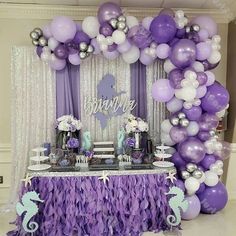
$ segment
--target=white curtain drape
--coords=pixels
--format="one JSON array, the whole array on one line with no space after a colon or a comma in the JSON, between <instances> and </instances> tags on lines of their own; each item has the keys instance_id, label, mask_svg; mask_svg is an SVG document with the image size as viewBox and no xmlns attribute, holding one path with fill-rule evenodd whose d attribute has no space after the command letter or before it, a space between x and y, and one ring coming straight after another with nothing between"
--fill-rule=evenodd
<instances>
[{"instance_id":1,"label":"white curtain drape","mask_svg":"<svg viewBox=\"0 0 236 236\"><path fill-rule=\"evenodd\" d=\"M83 124L83 131L87 130L90 131L92 140L95 141L106 141L108 140L116 142L116 138L119 130L122 126L124 117L128 115L127 113L121 116L113 117L108 121L107 127L102 131L100 123L93 115L86 114L83 108L86 96L88 98L97 97L97 86L100 80L102 80L103 76L109 73L113 75L116 81L115 86L114 86L117 92L125 91L126 93L119 97L126 96L130 99L130 65L124 62L124 60L120 57L114 60L108 60L102 55L92 56L92 57L85 61L80 65L80 75L81 109L81 120Z\"/></svg>"},{"instance_id":2,"label":"white curtain drape","mask_svg":"<svg viewBox=\"0 0 236 236\"><path fill-rule=\"evenodd\" d=\"M160 138L161 132L161 122L165 119L166 115L166 108L164 103L158 103L154 101L151 95L152 86L155 81L162 78L166 78L167 77L163 67L163 63L164 62L156 60L152 65L146 67L147 85L147 114L149 126L149 132L151 137L154 142L154 144L157 144L161 142Z\"/></svg>"},{"instance_id":3,"label":"white curtain drape","mask_svg":"<svg viewBox=\"0 0 236 236\"><path fill-rule=\"evenodd\" d=\"M12 52L12 58L11 62L12 68L11 74L12 80L12 101L11 128L12 132L11 136L12 158L12 174L10 194L10 203L14 203L17 199L20 180L24 177L27 167L30 155L33 154L29 151L35 147L40 146L45 142L49 142L53 144L55 139L55 133L54 126L56 109L55 72L51 70L49 65L41 61L37 56L33 47L13 47Z\"/></svg>"}]
</instances>

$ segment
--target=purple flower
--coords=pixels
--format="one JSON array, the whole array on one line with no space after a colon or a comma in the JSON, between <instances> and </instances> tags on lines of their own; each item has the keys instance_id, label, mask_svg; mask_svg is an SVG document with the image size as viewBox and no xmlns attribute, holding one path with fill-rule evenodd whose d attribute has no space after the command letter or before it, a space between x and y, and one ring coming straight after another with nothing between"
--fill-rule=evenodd
<instances>
[{"instance_id":1,"label":"purple flower","mask_svg":"<svg viewBox=\"0 0 236 236\"><path fill-rule=\"evenodd\" d=\"M70 148L78 148L79 146L79 140L76 138L70 138L67 142L67 147Z\"/></svg>"},{"instance_id":2,"label":"purple flower","mask_svg":"<svg viewBox=\"0 0 236 236\"><path fill-rule=\"evenodd\" d=\"M127 138L125 142L126 144L126 146L130 147L134 147L135 145L135 139L130 137L128 138Z\"/></svg>"}]
</instances>

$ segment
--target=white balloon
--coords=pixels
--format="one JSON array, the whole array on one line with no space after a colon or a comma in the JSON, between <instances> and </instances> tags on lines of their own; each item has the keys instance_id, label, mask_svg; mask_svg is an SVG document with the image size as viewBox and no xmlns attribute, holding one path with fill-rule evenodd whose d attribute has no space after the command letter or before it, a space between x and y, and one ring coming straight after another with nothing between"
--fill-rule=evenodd
<instances>
[{"instance_id":1,"label":"white balloon","mask_svg":"<svg viewBox=\"0 0 236 236\"><path fill-rule=\"evenodd\" d=\"M169 120L170 119L165 119L161 124L161 130L165 133L169 133L172 127L173 127Z\"/></svg>"},{"instance_id":2,"label":"white balloon","mask_svg":"<svg viewBox=\"0 0 236 236\"><path fill-rule=\"evenodd\" d=\"M185 187L187 191L188 194L191 195L192 195L199 189L200 185L199 181L195 178L193 177L189 177L189 178L185 180Z\"/></svg>"},{"instance_id":3,"label":"white balloon","mask_svg":"<svg viewBox=\"0 0 236 236\"><path fill-rule=\"evenodd\" d=\"M74 65L79 65L81 62L81 60L78 54L70 54L68 58L69 62Z\"/></svg>"},{"instance_id":4,"label":"white balloon","mask_svg":"<svg viewBox=\"0 0 236 236\"><path fill-rule=\"evenodd\" d=\"M137 18L133 16L126 16L126 23L129 29L130 28L134 26L139 25L139 22Z\"/></svg>"},{"instance_id":5,"label":"white balloon","mask_svg":"<svg viewBox=\"0 0 236 236\"><path fill-rule=\"evenodd\" d=\"M98 43L102 43L102 42L106 40L104 39L106 39L104 35L100 34L98 34L96 38Z\"/></svg>"},{"instance_id":6,"label":"white balloon","mask_svg":"<svg viewBox=\"0 0 236 236\"><path fill-rule=\"evenodd\" d=\"M126 36L124 32L119 30L115 30L112 35L113 41L117 44L119 45L120 44L124 43L126 39Z\"/></svg>"},{"instance_id":7,"label":"white balloon","mask_svg":"<svg viewBox=\"0 0 236 236\"><path fill-rule=\"evenodd\" d=\"M164 144L171 146L175 145L176 143L173 141L168 133L161 133L161 142Z\"/></svg>"},{"instance_id":8,"label":"white balloon","mask_svg":"<svg viewBox=\"0 0 236 236\"><path fill-rule=\"evenodd\" d=\"M215 81L215 77L214 73L210 71L206 71L205 74L206 74L208 78L206 84L206 86L208 86L212 85Z\"/></svg>"},{"instance_id":9,"label":"white balloon","mask_svg":"<svg viewBox=\"0 0 236 236\"><path fill-rule=\"evenodd\" d=\"M48 62L51 58L51 53L47 52L42 52L41 56L41 60L45 62Z\"/></svg>"},{"instance_id":10,"label":"white balloon","mask_svg":"<svg viewBox=\"0 0 236 236\"><path fill-rule=\"evenodd\" d=\"M182 109L183 105L183 101L175 97L173 97L166 105L168 111L174 113Z\"/></svg>"},{"instance_id":11,"label":"white balloon","mask_svg":"<svg viewBox=\"0 0 236 236\"><path fill-rule=\"evenodd\" d=\"M206 178L204 182L207 186L212 186L210 187L217 185L217 184L219 180L219 178L217 174L211 171L206 171L205 174Z\"/></svg>"},{"instance_id":12,"label":"white balloon","mask_svg":"<svg viewBox=\"0 0 236 236\"><path fill-rule=\"evenodd\" d=\"M197 61L196 61L193 63L192 64L193 69L197 72L204 72L204 67L202 63Z\"/></svg>"},{"instance_id":13,"label":"white balloon","mask_svg":"<svg viewBox=\"0 0 236 236\"><path fill-rule=\"evenodd\" d=\"M196 96L196 89L192 87L183 87L185 88L177 89L175 91L175 96L179 99L189 102L192 102Z\"/></svg>"},{"instance_id":14,"label":"white balloon","mask_svg":"<svg viewBox=\"0 0 236 236\"><path fill-rule=\"evenodd\" d=\"M135 62L139 59L140 53L140 52L139 48L133 45L128 51L122 54L122 57L123 59L126 63L131 64Z\"/></svg>"},{"instance_id":15,"label":"white balloon","mask_svg":"<svg viewBox=\"0 0 236 236\"><path fill-rule=\"evenodd\" d=\"M212 41L216 43L220 43L221 41L221 36L219 35L215 35L212 37Z\"/></svg>"},{"instance_id":16,"label":"white balloon","mask_svg":"<svg viewBox=\"0 0 236 236\"><path fill-rule=\"evenodd\" d=\"M82 28L83 30L89 37L94 38L99 34L99 29L100 25L98 21L97 17L91 16L89 16L85 18L84 19L82 23Z\"/></svg>"},{"instance_id":17,"label":"white balloon","mask_svg":"<svg viewBox=\"0 0 236 236\"><path fill-rule=\"evenodd\" d=\"M215 50L213 50L209 58L208 57L208 61L212 64L215 64L219 62L221 59L221 53L219 51Z\"/></svg>"},{"instance_id":18,"label":"white balloon","mask_svg":"<svg viewBox=\"0 0 236 236\"><path fill-rule=\"evenodd\" d=\"M142 24L145 29L149 30L150 28L151 23L154 18L152 17L146 17L142 20Z\"/></svg>"},{"instance_id":19,"label":"white balloon","mask_svg":"<svg viewBox=\"0 0 236 236\"><path fill-rule=\"evenodd\" d=\"M175 12L175 16L178 18L183 18L184 16L184 11L180 10L178 10Z\"/></svg>"},{"instance_id":20,"label":"white balloon","mask_svg":"<svg viewBox=\"0 0 236 236\"><path fill-rule=\"evenodd\" d=\"M189 136L193 136L197 135L197 134L199 131L199 127L198 123L194 121L190 121L190 122L187 128L186 129Z\"/></svg>"},{"instance_id":21,"label":"white balloon","mask_svg":"<svg viewBox=\"0 0 236 236\"><path fill-rule=\"evenodd\" d=\"M197 75L194 71L188 70L186 70L184 74L184 77L187 79L196 80L197 79Z\"/></svg>"},{"instance_id":22,"label":"white balloon","mask_svg":"<svg viewBox=\"0 0 236 236\"><path fill-rule=\"evenodd\" d=\"M100 46L100 50L105 51L108 49L108 45L104 44L101 44Z\"/></svg>"},{"instance_id":23,"label":"white balloon","mask_svg":"<svg viewBox=\"0 0 236 236\"><path fill-rule=\"evenodd\" d=\"M223 173L223 169L218 169L217 173L215 173L219 176L221 176Z\"/></svg>"},{"instance_id":24,"label":"white balloon","mask_svg":"<svg viewBox=\"0 0 236 236\"><path fill-rule=\"evenodd\" d=\"M49 38L48 42L48 46L53 52L55 49L59 44L59 43L55 38L51 37L52 38Z\"/></svg>"},{"instance_id":25,"label":"white balloon","mask_svg":"<svg viewBox=\"0 0 236 236\"><path fill-rule=\"evenodd\" d=\"M177 67L173 64L172 63L170 60L171 59L166 59L164 63L164 70L167 74L168 73L174 69Z\"/></svg>"},{"instance_id":26,"label":"white balloon","mask_svg":"<svg viewBox=\"0 0 236 236\"><path fill-rule=\"evenodd\" d=\"M218 167L223 168L223 164L224 165L222 160L217 160L215 163Z\"/></svg>"},{"instance_id":27,"label":"white balloon","mask_svg":"<svg viewBox=\"0 0 236 236\"><path fill-rule=\"evenodd\" d=\"M106 40L108 45L112 45L114 42L113 38L110 36L109 36L105 38L107 39Z\"/></svg>"}]
</instances>

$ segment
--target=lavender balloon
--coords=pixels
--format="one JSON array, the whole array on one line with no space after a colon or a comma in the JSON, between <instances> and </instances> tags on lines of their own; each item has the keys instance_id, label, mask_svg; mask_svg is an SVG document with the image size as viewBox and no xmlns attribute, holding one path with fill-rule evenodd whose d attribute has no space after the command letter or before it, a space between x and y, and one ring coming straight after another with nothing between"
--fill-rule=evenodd
<instances>
[{"instance_id":1,"label":"lavender balloon","mask_svg":"<svg viewBox=\"0 0 236 236\"><path fill-rule=\"evenodd\" d=\"M196 56L197 60L203 61L209 58L211 54L212 50L211 44L204 42L200 42L202 43L198 43L196 46L197 50L197 52Z\"/></svg>"},{"instance_id":2,"label":"lavender balloon","mask_svg":"<svg viewBox=\"0 0 236 236\"><path fill-rule=\"evenodd\" d=\"M73 41L74 42L77 44L82 43L80 42L84 42L88 44L89 44L91 39L90 38L87 34L82 31L77 31L77 33L76 33L74 38Z\"/></svg>"},{"instance_id":3,"label":"lavender balloon","mask_svg":"<svg viewBox=\"0 0 236 236\"><path fill-rule=\"evenodd\" d=\"M36 51L37 55L40 57L41 56L43 47L41 46L37 46Z\"/></svg>"},{"instance_id":4,"label":"lavender balloon","mask_svg":"<svg viewBox=\"0 0 236 236\"><path fill-rule=\"evenodd\" d=\"M211 137L210 133L208 132L210 131L200 131L198 134L198 138L202 141L204 142L210 139Z\"/></svg>"},{"instance_id":5,"label":"lavender balloon","mask_svg":"<svg viewBox=\"0 0 236 236\"><path fill-rule=\"evenodd\" d=\"M200 162L200 165L206 169L210 169L210 165L214 164L216 161L216 157L213 155L205 155L204 159Z\"/></svg>"},{"instance_id":6,"label":"lavender balloon","mask_svg":"<svg viewBox=\"0 0 236 236\"><path fill-rule=\"evenodd\" d=\"M117 49L120 53L124 53L128 51L131 47L131 45L129 41L129 40L126 39L124 43L120 44L119 44Z\"/></svg>"},{"instance_id":7,"label":"lavender balloon","mask_svg":"<svg viewBox=\"0 0 236 236\"><path fill-rule=\"evenodd\" d=\"M159 79L153 84L152 89L152 97L158 102L166 102L170 101L173 96L175 91L174 90L170 85L169 80L165 79Z\"/></svg>"},{"instance_id":8,"label":"lavender balloon","mask_svg":"<svg viewBox=\"0 0 236 236\"><path fill-rule=\"evenodd\" d=\"M145 50L142 50L140 56L139 60L140 60L141 63L145 65L149 65L152 64L154 59L149 55L145 53Z\"/></svg>"},{"instance_id":9,"label":"lavender balloon","mask_svg":"<svg viewBox=\"0 0 236 236\"><path fill-rule=\"evenodd\" d=\"M170 48L168 44L159 44L156 49L156 53L158 58L163 59L165 59L169 56Z\"/></svg>"},{"instance_id":10,"label":"lavender balloon","mask_svg":"<svg viewBox=\"0 0 236 236\"><path fill-rule=\"evenodd\" d=\"M132 42L138 47L142 49L146 48L147 47L151 44L152 40L151 34L149 30L145 29L142 25L135 25L137 26L133 26L130 30L129 28L128 37L130 40Z\"/></svg>"},{"instance_id":11,"label":"lavender balloon","mask_svg":"<svg viewBox=\"0 0 236 236\"><path fill-rule=\"evenodd\" d=\"M200 118L202 114L202 110L201 107L197 106L191 106L193 107L189 109L185 109L185 108L182 110L186 115L189 120L194 121L198 121Z\"/></svg>"},{"instance_id":12,"label":"lavender balloon","mask_svg":"<svg viewBox=\"0 0 236 236\"><path fill-rule=\"evenodd\" d=\"M200 87L202 85L205 85L208 79L207 74L203 72L197 72L197 79L199 83Z\"/></svg>"},{"instance_id":13,"label":"lavender balloon","mask_svg":"<svg viewBox=\"0 0 236 236\"><path fill-rule=\"evenodd\" d=\"M201 207L201 204L198 197L195 195L190 196L185 197L185 200L189 201L188 202L188 209L184 212L181 213L181 218L184 220L191 220L195 218L199 215Z\"/></svg>"},{"instance_id":14,"label":"lavender balloon","mask_svg":"<svg viewBox=\"0 0 236 236\"><path fill-rule=\"evenodd\" d=\"M172 63L176 66L180 68L185 68L189 66L195 61L196 57L196 47L195 43L188 39L180 39L172 48L170 55L170 59Z\"/></svg>"},{"instance_id":15,"label":"lavender balloon","mask_svg":"<svg viewBox=\"0 0 236 236\"><path fill-rule=\"evenodd\" d=\"M116 50L117 48L117 44L113 43L112 45L108 45L108 52L112 52Z\"/></svg>"},{"instance_id":16,"label":"lavender balloon","mask_svg":"<svg viewBox=\"0 0 236 236\"><path fill-rule=\"evenodd\" d=\"M198 195L199 199L201 203L201 212L203 213L210 214L214 214L219 211L223 209L226 205L228 201L228 196L227 191L225 187L222 182L218 182L218 184L212 187L210 187L206 186L206 190L199 194Z\"/></svg>"},{"instance_id":17,"label":"lavender balloon","mask_svg":"<svg viewBox=\"0 0 236 236\"><path fill-rule=\"evenodd\" d=\"M214 154L215 155L221 160L225 160L225 159L229 158L230 154L231 154L232 150L230 143L223 141L218 141L221 143L222 147L222 149L220 150L215 151Z\"/></svg>"},{"instance_id":18,"label":"lavender balloon","mask_svg":"<svg viewBox=\"0 0 236 236\"><path fill-rule=\"evenodd\" d=\"M107 59L112 60L116 59L119 55L119 52L115 50L115 51L110 52L108 51L104 51L103 54Z\"/></svg>"},{"instance_id":19,"label":"lavender balloon","mask_svg":"<svg viewBox=\"0 0 236 236\"><path fill-rule=\"evenodd\" d=\"M186 128L178 127L172 127L170 131L170 136L172 140L176 143L178 143L184 141L187 137L188 133L187 135L187 131Z\"/></svg>"},{"instance_id":20,"label":"lavender balloon","mask_svg":"<svg viewBox=\"0 0 236 236\"><path fill-rule=\"evenodd\" d=\"M183 74L181 70L176 68L177 69L172 70L168 75L168 78L170 82L170 84L174 89L178 89L182 88L181 83L181 82L184 78Z\"/></svg>"},{"instance_id":21,"label":"lavender balloon","mask_svg":"<svg viewBox=\"0 0 236 236\"><path fill-rule=\"evenodd\" d=\"M210 113L215 113L224 109L229 102L229 94L227 90L218 82L215 82L214 84L208 87L208 90L206 94L202 99L202 101L201 105L204 110Z\"/></svg>"},{"instance_id":22,"label":"lavender balloon","mask_svg":"<svg viewBox=\"0 0 236 236\"><path fill-rule=\"evenodd\" d=\"M97 55L98 54L101 52L100 47L96 39L97 38L95 38L91 40L91 45L92 45L94 49L93 54Z\"/></svg>"},{"instance_id":23,"label":"lavender balloon","mask_svg":"<svg viewBox=\"0 0 236 236\"><path fill-rule=\"evenodd\" d=\"M217 127L219 122L219 118L215 115L214 114L204 113L201 117L200 121L199 122L199 126L201 131L209 131L216 128Z\"/></svg>"},{"instance_id":24,"label":"lavender balloon","mask_svg":"<svg viewBox=\"0 0 236 236\"><path fill-rule=\"evenodd\" d=\"M174 12L171 8L163 8L159 13L159 15L170 15L168 16L174 17L175 13Z\"/></svg>"},{"instance_id":25,"label":"lavender balloon","mask_svg":"<svg viewBox=\"0 0 236 236\"><path fill-rule=\"evenodd\" d=\"M167 101L166 107L168 111L173 113L181 110L183 106L183 101L179 99L178 99L174 96L168 103Z\"/></svg>"},{"instance_id":26,"label":"lavender balloon","mask_svg":"<svg viewBox=\"0 0 236 236\"><path fill-rule=\"evenodd\" d=\"M105 36L105 37L110 36L112 35L113 31L114 31L112 27L108 22L105 22L101 24L99 31L99 33Z\"/></svg>"},{"instance_id":27,"label":"lavender balloon","mask_svg":"<svg viewBox=\"0 0 236 236\"><path fill-rule=\"evenodd\" d=\"M105 2L107 3L103 3L99 8L97 16L98 16L99 23L102 24L102 23L107 22L112 19L118 18L121 14L122 13L121 9L117 4L110 2Z\"/></svg>"},{"instance_id":28,"label":"lavender balloon","mask_svg":"<svg viewBox=\"0 0 236 236\"><path fill-rule=\"evenodd\" d=\"M176 33L176 24L173 18L173 17L170 16L165 14L163 14L154 18L150 26L150 30L153 38L157 43L166 43L172 40L174 37Z\"/></svg>"},{"instance_id":29,"label":"lavender balloon","mask_svg":"<svg viewBox=\"0 0 236 236\"><path fill-rule=\"evenodd\" d=\"M185 161L194 163L198 163L202 161L206 153L206 149L203 143L198 139L194 137L191 137L189 138L180 144L178 149L180 154Z\"/></svg>"},{"instance_id":30,"label":"lavender balloon","mask_svg":"<svg viewBox=\"0 0 236 236\"><path fill-rule=\"evenodd\" d=\"M59 70L57 71L64 69L66 65L66 60L62 60L55 57L53 61L52 59L50 62L50 66L55 70Z\"/></svg>"}]
</instances>

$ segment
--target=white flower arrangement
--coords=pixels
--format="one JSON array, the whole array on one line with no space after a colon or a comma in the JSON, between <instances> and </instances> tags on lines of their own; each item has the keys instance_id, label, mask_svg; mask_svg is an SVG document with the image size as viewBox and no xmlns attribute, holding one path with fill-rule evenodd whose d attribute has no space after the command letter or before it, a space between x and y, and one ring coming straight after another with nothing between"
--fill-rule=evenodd
<instances>
[{"instance_id":1,"label":"white flower arrangement","mask_svg":"<svg viewBox=\"0 0 236 236\"><path fill-rule=\"evenodd\" d=\"M143 132L148 132L149 129L148 124L148 123L141 119L141 118L133 116L131 113L126 119L125 117L124 128L126 132L126 133Z\"/></svg>"},{"instance_id":2,"label":"white flower arrangement","mask_svg":"<svg viewBox=\"0 0 236 236\"><path fill-rule=\"evenodd\" d=\"M80 120L77 119L71 115L66 115L59 117L57 120L57 124L56 128L61 131L66 131L75 132L76 130L80 130L82 128L82 124Z\"/></svg>"}]
</instances>

